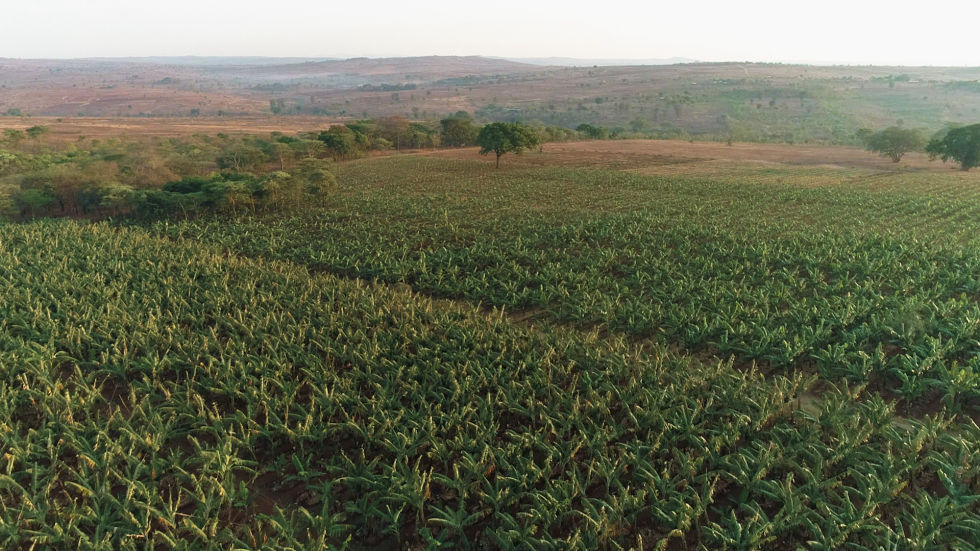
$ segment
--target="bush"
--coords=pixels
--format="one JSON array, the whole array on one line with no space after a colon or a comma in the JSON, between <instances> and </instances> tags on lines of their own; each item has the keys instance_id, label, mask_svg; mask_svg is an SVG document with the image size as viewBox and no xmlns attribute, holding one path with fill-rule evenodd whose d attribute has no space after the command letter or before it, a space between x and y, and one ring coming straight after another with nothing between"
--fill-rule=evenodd
<instances>
[{"instance_id":1,"label":"bush","mask_svg":"<svg viewBox=\"0 0 980 551\"><path fill-rule=\"evenodd\" d=\"M16 191L12 197L13 203L15 207L19 212L21 216L36 216L40 214L47 208L55 202L56 198L50 188L30 188Z\"/></svg>"},{"instance_id":2,"label":"bush","mask_svg":"<svg viewBox=\"0 0 980 551\"><path fill-rule=\"evenodd\" d=\"M480 130L478 126L474 124L471 118L451 117L440 121L441 129L441 142L444 146L453 147L461 147L476 145L476 138Z\"/></svg>"},{"instance_id":3,"label":"bush","mask_svg":"<svg viewBox=\"0 0 980 551\"><path fill-rule=\"evenodd\" d=\"M293 174L283 171L274 172L260 177L237 173L221 173L206 177L189 177L166 184L160 190L143 190L129 195L136 217L152 219L180 216L187 218L206 213L223 213L232 215L293 209L318 204L336 182L334 175L329 171L329 161L311 159L303 162L300 168Z\"/></svg>"},{"instance_id":4,"label":"bush","mask_svg":"<svg viewBox=\"0 0 980 551\"><path fill-rule=\"evenodd\" d=\"M576 130L591 139L599 140L608 138L608 131L602 127L583 123L576 127Z\"/></svg>"}]
</instances>

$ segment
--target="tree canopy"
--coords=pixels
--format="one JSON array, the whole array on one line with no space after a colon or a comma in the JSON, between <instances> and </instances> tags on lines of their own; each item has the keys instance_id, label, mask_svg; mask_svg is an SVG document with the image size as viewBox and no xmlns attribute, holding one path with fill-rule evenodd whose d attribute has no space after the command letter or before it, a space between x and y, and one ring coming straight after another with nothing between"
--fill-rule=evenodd
<instances>
[{"instance_id":1,"label":"tree canopy","mask_svg":"<svg viewBox=\"0 0 980 551\"><path fill-rule=\"evenodd\" d=\"M921 132L917 129L905 128L901 126L892 126L882 130L865 136L866 148L870 151L878 153L882 156L890 158L894 162L899 162L906 152L918 150L925 145L925 140Z\"/></svg>"},{"instance_id":2,"label":"tree canopy","mask_svg":"<svg viewBox=\"0 0 980 551\"><path fill-rule=\"evenodd\" d=\"M466 117L454 116L440 120L441 130L441 140L443 145L451 147L461 147L474 145L479 129L472 119L467 115Z\"/></svg>"},{"instance_id":3,"label":"tree canopy","mask_svg":"<svg viewBox=\"0 0 980 551\"><path fill-rule=\"evenodd\" d=\"M526 149L532 148L540 144L540 138L533 128L525 124L517 122L512 123L496 122L485 125L479 133L476 139L476 144L481 147L480 153L485 155L493 152L496 156L496 166L498 167L502 155L510 152L519 153Z\"/></svg>"},{"instance_id":4,"label":"tree canopy","mask_svg":"<svg viewBox=\"0 0 980 551\"><path fill-rule=\"evenodd\" d=\"M591 139L600 140L608 138L608 131L604 128L600 126L595 126L586 123L582 123L576 127L576 131L583 133Z\"/></svg>"},{"instance_id":5,"label":"tree canopy","mask_svg":"<svg viewBox=\"0 0 980 551\"><path fill-rule=\"evenodd\" d=\"M338 125L333 125L327 130L319 133L317 139L324 143L331 156L335 159L343 159L350 158L356 155L358 150L358 138L357 133L346 126Z\"/></svg>"},{"instance_id":6,"label":"tree canopy","mask_svg":"<svg viewBox=\"0 0 980 551\"><path fill-rule=\"evenodd\" d=\"M28 136L33 139L37 139L48 132L49 128L46 126L37 125L27 128L25 131Z\"/></svg>"},{"instance_id":7,"label":"tree canopy","mask_svg":"<svg viewBox=\"0 0 980 551\"><path fill-rule=\"evenodd\" d=\"M943 135L935 138L930 141L926 148L931 158L940 157L944 162L951 159L960 163L962 170L966 171L973 167L980 166L980 124L951 128Z\"/></svg>"}]
</instances>

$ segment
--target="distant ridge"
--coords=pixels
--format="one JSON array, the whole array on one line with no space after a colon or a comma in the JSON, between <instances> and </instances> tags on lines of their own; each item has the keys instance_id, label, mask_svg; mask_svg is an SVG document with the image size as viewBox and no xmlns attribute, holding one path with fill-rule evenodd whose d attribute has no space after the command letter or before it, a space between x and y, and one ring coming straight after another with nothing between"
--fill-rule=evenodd
<instances>
[{"instance_id":1,"label":"distant ridge","mask_svg":"<svg viewBox=\"0 0 980 551\"><path fill-rule=\"evenodd\" d=\"M308 76L320 74L355 74L363 76L390 76L409 80L406 75L444 78L469 75L482 75L520 73L540 70L540 66L506 59L477 56L415 56L413 57L392 57L376 58L360 57L345 59L334 59L285 64L268 64L254 67L251 71L258 74L267 73L274 73L283 77Z\"/></svg>"},{"instance_id":2,"label":"distant ridge","mask_svg":"<svg viewBox=\"0 0 980 551\"><path fill-rule=\"evenodd\" d=\"M597 59L562 57L544 57L542 58L496 58L515 62L535 65L580 67L595 66L630 66L653 65L669 65L689 63L697 63L698 60L680 57L662 58L632 59Z\"/></svg>"},{"instance_id":3,"label":"distant ridge","mask_svg":"<svg viewBox=\"0 0 980 551\"><path fill-rule=\"evenodd\" d=\"M79 61L112 62L191 66L235 66L258 65L279 65L311 62L332 61L336 58L322 57L275 57L253 56L148 56L146 57L104 57L78 58Z\"/></svg>"}]
</instances>

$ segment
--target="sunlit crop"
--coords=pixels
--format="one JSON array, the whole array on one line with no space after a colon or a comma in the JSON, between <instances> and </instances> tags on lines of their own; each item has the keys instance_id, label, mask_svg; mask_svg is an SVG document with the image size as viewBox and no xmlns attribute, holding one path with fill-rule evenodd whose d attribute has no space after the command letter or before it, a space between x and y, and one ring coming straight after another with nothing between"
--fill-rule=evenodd
<instances>
[{"instance_id":1,"label":"sunlit crop","mask_svg":"<svg viewBox=\"0 0 980 551\"><path fill-rule=\"evenodd\" d=\"M321 549L972 549L980 532L980 441L976 419L978 250L973 193L948 182L949 189L819 189L556 169L489 172L468 165L400 159L346 164L343 185L326 210L288 218L160 223L149 228L65 221L0 226L0 548Z\"/></svg>"}]
</instances>

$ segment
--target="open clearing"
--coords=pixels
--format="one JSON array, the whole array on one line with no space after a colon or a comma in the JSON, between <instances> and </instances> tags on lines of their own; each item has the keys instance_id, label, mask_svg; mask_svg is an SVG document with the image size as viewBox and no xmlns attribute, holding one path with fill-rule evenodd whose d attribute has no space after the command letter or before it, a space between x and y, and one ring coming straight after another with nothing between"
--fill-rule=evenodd
<instances>
[{"instance_id":1,"label":"open clearing","mask_svg":"<svg viewBox=\"0 0 980 551\"><path fill-rule=\"evenodd\" d=\"M750 161L831 168L838 167L871 169L892 171L909 170L948 171L955 170L955 166L929 160L924 153L908 153L899 164L859 148L842 146L739 143L728 145L724 143L674 140L603 140L545 144L542 149L543 155L527 154L520 156L506 156L503 162L525 166L598 166L641 169L653 166L680 164L707 160ZM435 151L432 156L474 160L479 158L478 151L473 149Z\"/></svg>"}]
</instances>

